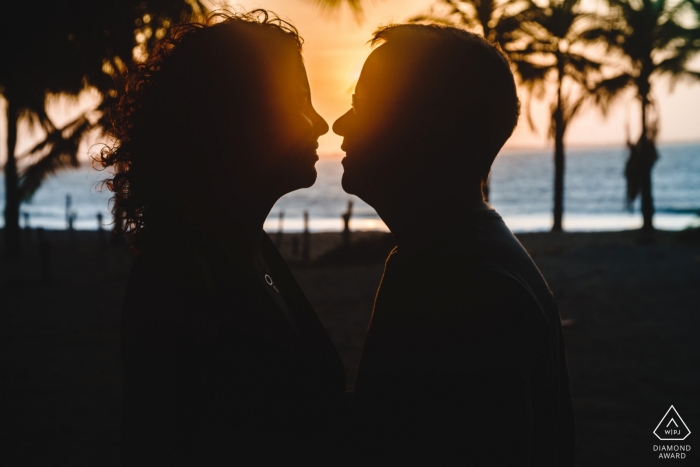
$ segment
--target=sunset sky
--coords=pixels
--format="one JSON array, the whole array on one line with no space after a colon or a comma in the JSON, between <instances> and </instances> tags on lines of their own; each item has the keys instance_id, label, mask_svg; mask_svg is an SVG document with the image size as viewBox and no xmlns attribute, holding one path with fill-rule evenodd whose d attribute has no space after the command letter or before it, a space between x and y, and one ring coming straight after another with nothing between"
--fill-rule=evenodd
<instances>
[{"instance_id":1,"label":"sunset sky","mask_svg":"<svg viewBox=\"0 0 700 467\"><path fill-rule=\"evenodd\" d=\"M297 27L305 40L304 55L315 107L330 124L349 108L354 86L363 64L371 49L367 43L375 27L392 22L401 22L415 15L428 12L435 0L366 0L364 18L360 23L346 6L335 13L324 13L313 0L249 0L229 2L244 9L265 8L274 12ZM700 84L678 83L673 94L669 92L668 81L663 80L656 82L655 93L660 104L661 122L660 142L700 141ZM631 96L617 105L605 121L596 110L586 110L578 116L568 131L567 142L572 145L620 144L624 142L626 121L631 121L632 136L637 137L639 115L638 104ZM531 131L523 118L506 147L546 147L549 143L545 136L548 123L548 102L536 102L533 106L534 119L539 128L538 134ZM340 155L341 138L330 132L320 139L319 153L323 156ZM56 106L51 114L61 121L65 106ZM29 147L30 141L21 134L18 151ZM700 57L696 57L693 68L700 70ZM521 92L521 101L526 97Z\"/></svg>"}]
</instances>

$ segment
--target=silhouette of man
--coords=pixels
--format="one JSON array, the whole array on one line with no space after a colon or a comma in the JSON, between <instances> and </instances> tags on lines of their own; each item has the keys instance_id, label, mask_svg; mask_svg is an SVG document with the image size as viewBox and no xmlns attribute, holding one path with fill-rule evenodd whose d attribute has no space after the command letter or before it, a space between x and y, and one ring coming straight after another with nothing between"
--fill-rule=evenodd
<instances>
[{"instance_id":1,"label":"silhouette of man","mask_svg":"<svg viewBox=\"0 0 700 467\"><path fill-rule=\"evenodd\" d=\"M367 59L353 95L353 108L334 123L333 131L344 137L343 188L373 206L395 236L397 245L386 262L362 356L353 401L353 414L363 456L370 459L458 461L473 465L519 465L546 466L573 465L574 417L560 319L555 300L537 267L496 211L483 200L482 187L489 175L491 164L517 123L519 107L513 76L504 53L481 37L452 27L413 24L388 26L377 30L371 44L380 44Z\"/></svg>"}]
</instances>

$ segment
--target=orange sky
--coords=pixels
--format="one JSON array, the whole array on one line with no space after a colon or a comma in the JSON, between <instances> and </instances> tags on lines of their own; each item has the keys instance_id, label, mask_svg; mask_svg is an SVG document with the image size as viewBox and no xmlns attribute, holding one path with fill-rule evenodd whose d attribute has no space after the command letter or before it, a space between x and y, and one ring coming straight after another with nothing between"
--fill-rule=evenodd
<instances>
[{"instance_id":1,"label":"orange sky","mask_svg":"<svg viewBox=\"0 0 700 467\"><path fill-rule=\"evenodd\" d=\"M244 9L265 8L274 11L297 27L305 40L304 55L315 107L330 124L349 108L353 88L364 61L371 50L367 42L376 26L392 22L400 22L417 14L427 12L435 0L366 0L364 20L359 24L347 7L331 15L323 13L313 0L240 0L229 2ZM660 104L661 120L660 141L700 141L700 84L678 84L673 95L669 93L668 83L661 81L654 88ZM630 120L634 137L638 128L638 103L630 98L619 104L604 122L597 111L583 111L571 125L567 135L567 143L573 145L623 144L625 136L625 121ZM535 123L539 126L539 134L532 133L523 117L507 147L546 147L549 143L545 137L545 130L548 124L548 103L542 102L533 105ZM319 155L326 157L340 154L341 138L330 132L320 138ZM58 125L65 121L71 109L65 105L54 105L50 113ZM18 152L29 148L33 140L23 131L20 135ZM0 105L1 114L0 125L4 126L4 105ZM700 70L700 57L696 57L694 68ZM90 98L83 98L83 106L89 105ZM4 151L6 145L2 144L0 151ZM5 139L4 130L0 138Z\"/></svg>"}]
</instances>

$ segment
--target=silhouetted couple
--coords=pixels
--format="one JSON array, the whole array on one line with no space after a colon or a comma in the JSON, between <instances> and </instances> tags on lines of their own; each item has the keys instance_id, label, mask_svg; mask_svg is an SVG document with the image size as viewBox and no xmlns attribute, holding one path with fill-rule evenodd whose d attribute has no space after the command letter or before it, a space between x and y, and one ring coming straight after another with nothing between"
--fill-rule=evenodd
<instances>
[{"instance_id":1,"label":"silhouetted couple","mask_svg":"<svg viewBox=\"0 0 700 467\"><path fill-rule=\"evenodd\" d=\"M282 195L314 184L317 138L330 128L312 105L297 31L290 25L263 11L213 17L209 24L177 27L146 60L129 71L126 89L112 114L117 145L103 150L102 163L117 170L109 185L138 255L127 285L122 324L122 356L125 370L121 457L124 465L232 465L275 461L336 465L346 462L487 465L573 466L574 432L573 413L560 320L553 296L533 261L481 194L493 160L517 123L519 107L513 76L503 52L477 35L438 25L397 25L378 29L353 97L353 108L334 123L334 131L344 137L343 188L373 206L395 236L397 247L390 253L376 298L354 393L346 395L343 365L327 334L294 277L262 228L269 211Z\"/></svg>"}]
</instances>

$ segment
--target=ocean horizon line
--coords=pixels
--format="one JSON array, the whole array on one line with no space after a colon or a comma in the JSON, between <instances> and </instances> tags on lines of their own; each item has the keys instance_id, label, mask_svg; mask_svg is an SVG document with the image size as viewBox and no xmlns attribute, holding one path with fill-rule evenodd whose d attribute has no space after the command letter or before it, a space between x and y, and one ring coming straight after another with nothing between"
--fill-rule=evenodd
<instances>
[{"instance_id":1,"label":"ocean horizon line","mask_svg":"<svg viewBox=\"0 0 700 467\"><path fill-rule=\"evenodd\" d=\"M615 143L617 142L606 142L602 143L595 143L587 144L583 143L571 144L566 144L565 149L566 153L570 150L578 151L593 150L612 150L620 148L626 151L627 147L625 142ZM554 151L553 143L548 143L545 145L532 145L504 146L498 154L510 153L540 151ZM700 139L694 140L679 140L657 141L657 148L661 149L671 147L694 146L700 146ZM336 152L320 152L319 157L324 160L329 160L342 159L346 155L341 151Z\"/></svg>"}]
</instances>

